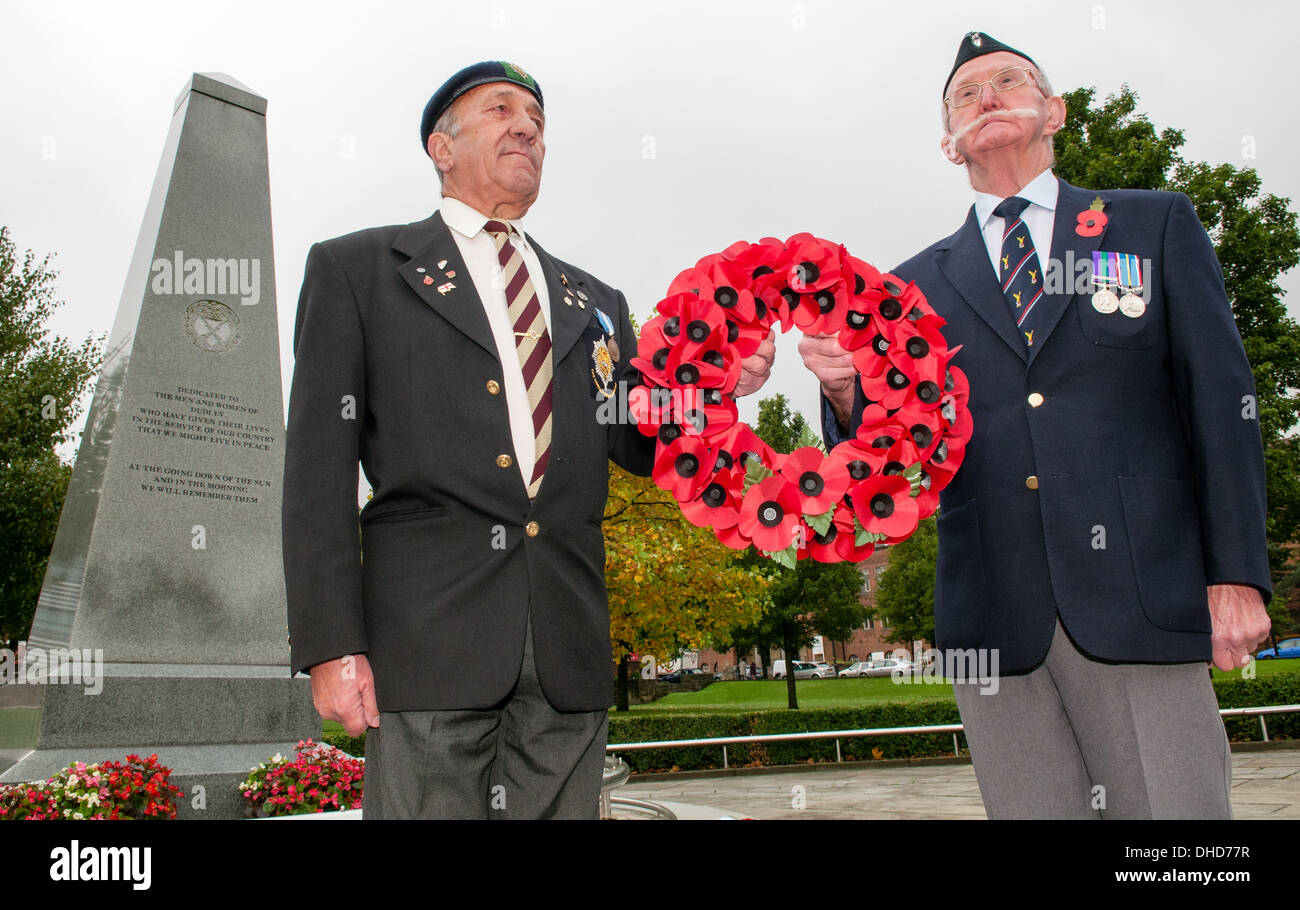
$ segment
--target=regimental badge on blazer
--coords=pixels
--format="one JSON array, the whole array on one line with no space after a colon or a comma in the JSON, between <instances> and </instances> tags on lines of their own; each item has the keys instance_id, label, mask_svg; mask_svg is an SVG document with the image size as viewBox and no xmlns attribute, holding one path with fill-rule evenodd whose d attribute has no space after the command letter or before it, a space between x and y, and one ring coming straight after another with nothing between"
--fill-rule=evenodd
<instances>
[{"instance_id":1,"label":"regimental badge on blazer","mask_svg":"<svg viewBox=\"0 0 1300 910\"><path fill-rule=\"evenodd\" d=\"M593 366L591 373L598 395L607 398L613 397L614 392L612 385L614 374L614 361L606 339L602 337L594 341L592 354Z\"/></svg>"}]
</instances>

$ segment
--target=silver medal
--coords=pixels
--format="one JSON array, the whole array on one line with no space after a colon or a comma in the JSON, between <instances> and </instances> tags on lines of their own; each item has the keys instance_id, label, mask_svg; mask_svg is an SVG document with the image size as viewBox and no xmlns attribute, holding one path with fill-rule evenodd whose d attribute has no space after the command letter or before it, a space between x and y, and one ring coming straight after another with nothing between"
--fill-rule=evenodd
<instances>
[{"instance_id":1,"label":"silver medal","mask_svg":"<svg viewBox=\"0 0 1300 910\"><path fill-rule=\"evenodd\" d=\"M1146 305L1142 298L1131 292L1126 294L1119 302L1120 311L1126 316L1132 318L1137 318L1143 315L1146 309Z\"/></svg>"},{"instance_id":2,"label":"silver medal","mask_svg":"<svg viewBox=\"0 0 1300 910\"><path fill-rule=\"evenodd\" d=\"M1107 314L1114 313L1121 305L1119 298L1111 290L1103 288L1092 295L1092 304L1095 310L1103 314Z\"/></svg>"}]
</instances>

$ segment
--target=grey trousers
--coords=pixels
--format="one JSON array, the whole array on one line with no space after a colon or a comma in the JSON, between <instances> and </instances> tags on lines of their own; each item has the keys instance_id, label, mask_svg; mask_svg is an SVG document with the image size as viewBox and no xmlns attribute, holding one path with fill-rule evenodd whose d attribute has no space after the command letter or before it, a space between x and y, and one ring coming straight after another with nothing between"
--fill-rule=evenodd
<instances>
[{"instance_id":1,"label":"grey trousers","mask_svg":"<svg viewBox=\"0 0 1300 910\"><path fill-rule=\"evenodd\" d=\"M494 709L393 712L380 714L380 726L367 731L363 819L598 819L607 732L607 712L565 713L554 711L539 687L533 656L532 629L529 620L520 675L512 693Z\"/></svg>"},{"instance_id":2,"label":"grey trousers","mask_svg":"<svg viewBox=\"0 0 1300 910\"><path fill-rule=\"evenodd\" d=\"M982 692L976 683L958 683L953 686L988 818L1230 818L1231 755L1205 663L1163 665L1102 663L1077 650L1059 620L1046 661L1027 675L1001 676L996 692Z\"/></svg>"}]
</instances>

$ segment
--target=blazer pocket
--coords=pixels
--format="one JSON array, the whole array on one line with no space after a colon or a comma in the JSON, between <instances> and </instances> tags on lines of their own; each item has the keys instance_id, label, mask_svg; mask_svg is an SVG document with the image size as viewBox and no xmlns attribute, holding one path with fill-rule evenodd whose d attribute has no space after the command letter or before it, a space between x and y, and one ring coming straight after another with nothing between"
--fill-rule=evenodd
<instances>
[{"instance_id":1,"label":"blazer pocket","mask_svg":"<svg viewBox=\"0 0 1300 910\"><path fill-rule=\"evenodd\" d=\"M1160 337L1160 329L1164 320L1162 311L1153 300L1147 301L1145 311L1138 317L1128 317L1118 310L1108 314L1100 313L1093 307L1090 294L1079 294L1076 301L1081 332L1087 340L1098 346L1123 349L1144 349L1153 346Z\"/></svg>"},{"instance_id":2,"label":"blazer pocket","mask_svg":"<svg viewBox=\"0 0 1300 910\"><path fill-rule=\"evenodd\" d=\"M1152 625L1171 632L1211 632L1202 550L1199 510L1192 482L1161 477L1122 477L1118 479L1132 562L1141 608Z\"/></svg>"},{"instance_id":3,"label":"blazer pocket","mask_svg":"<svg viewBox=\"0 0 1300 910\"><path fill-rule=\"evenodd\" d=\"M362 514L362 525L398 521L406 521L443 516L448 513L448 508L442 504L434 506L410 508L391 510L373 514Z\"/></svg>"},{"instance_id":4,"label":"blazer pocket","mask_svg":"<svg viewBox=\"0 0 1300 910\"><path fill-rule=\"evenodd\" d=\"M937 520L938 542L935 590L935 616L936 644L945 648L964 648L980 646L985 634L984 604L987 595L976 500L971 500L951 510L941 510Z\"/></svg>"}]
</instances>

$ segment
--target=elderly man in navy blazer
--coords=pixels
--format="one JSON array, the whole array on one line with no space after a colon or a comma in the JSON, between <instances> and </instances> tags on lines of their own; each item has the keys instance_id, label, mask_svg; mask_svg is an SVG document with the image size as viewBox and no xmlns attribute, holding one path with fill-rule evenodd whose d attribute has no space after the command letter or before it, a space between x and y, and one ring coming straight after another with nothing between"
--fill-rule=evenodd
<instances>
[{"instance_id":1,"label":"elderly man in navy blazer","mask_svg":"<svg viewBox=\"0 0 1300 910\"><path fill-rule=\"evenodd\" d=\"M947 322L947 341L963 347L953 361L969 378L974 432L963 465L941 497L935 607L936 642L950 675L960 676L981 649L997 650L1001 675L994 686L959 681L954 687L989 817L1229 817L1230 753L1205 665L1211 658L1222 670L1243 666L1270 626L1263 604L1272 591L1266 555L1264 468L1252 378L1212 246L1187 197L1176 193L1077 189L1052 175L1053 135L1064 124L1065 107L1031 57L979 32L966 34L944 88L944 154L966 168L977 199L961 229L896 268L898 276L916 283ZM825 434L831 444L854 434L865 402L851 360L831 337L807 337L800 353L823 385Z\"/></svg>"}]
</instances>

